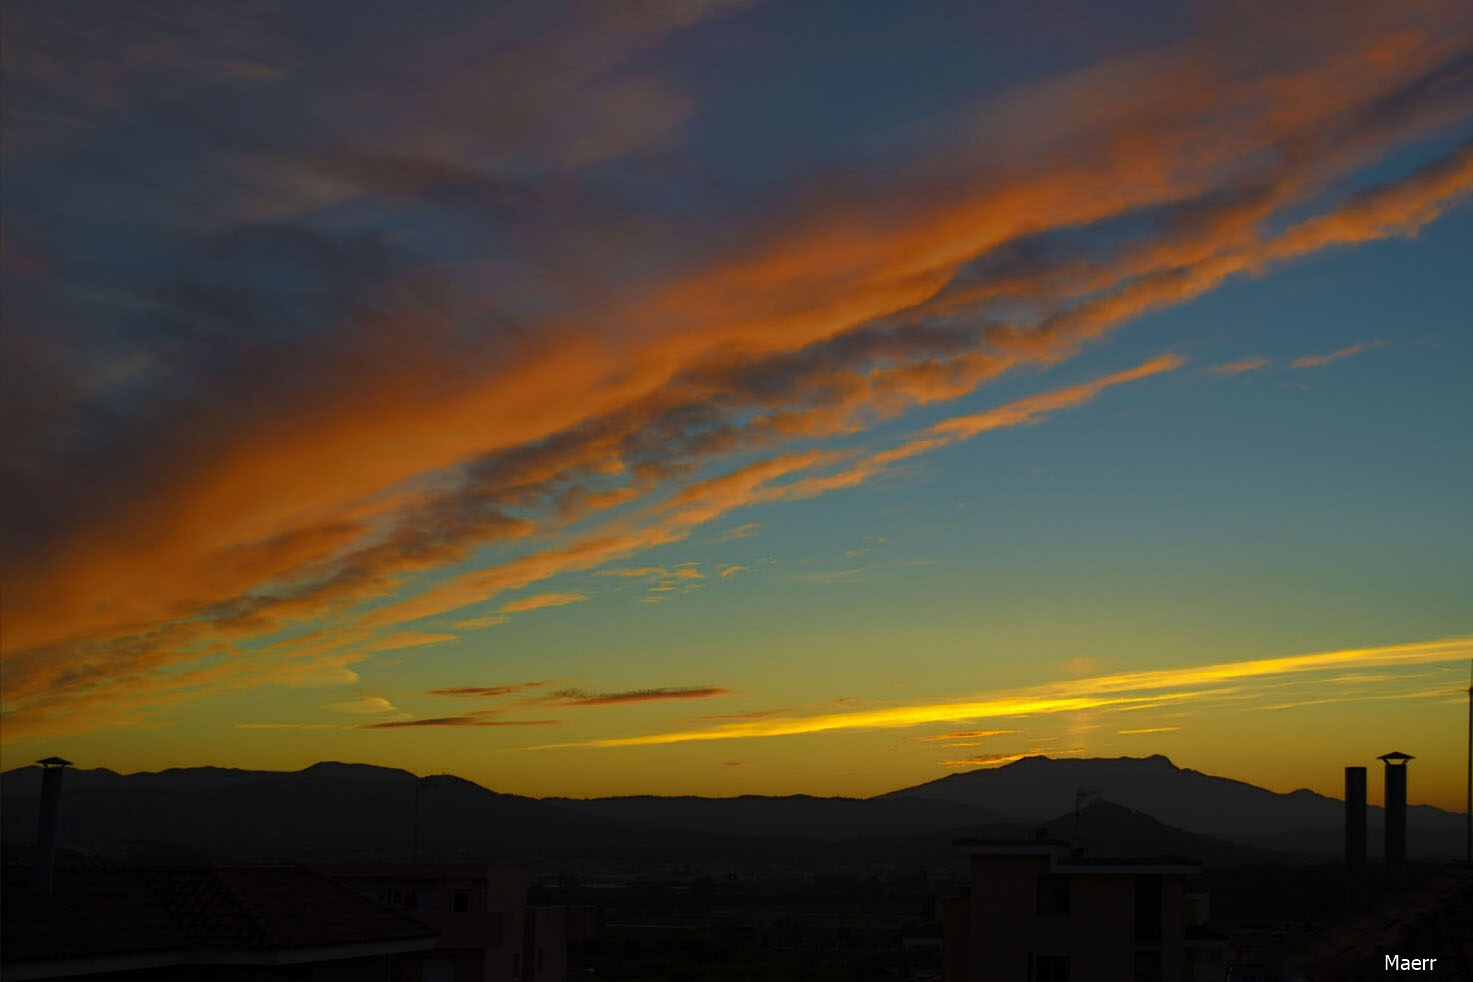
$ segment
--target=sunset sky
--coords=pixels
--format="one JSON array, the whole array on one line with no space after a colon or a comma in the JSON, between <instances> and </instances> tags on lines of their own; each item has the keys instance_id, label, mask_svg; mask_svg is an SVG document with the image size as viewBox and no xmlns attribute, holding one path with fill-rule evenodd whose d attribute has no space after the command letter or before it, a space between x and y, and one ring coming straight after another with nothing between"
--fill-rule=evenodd
<instances>
[{"instance_id":1,"label":"sunset sky","mask_svg":"<svg viewBox=\"0 0 1473 982\"><path fill-rule=\"evenodd\" d=\"M51 754L120 772L206 764L285 770L334 759L451 773L515 794L873 794L1025 755L1147 756L1263 785L1339 793L1342 768L1394 749L1411 753L1410 800L1462 810L1473 600L1473 7L1463 1L1014 3L701 1L354 3L14 0L5 15L3 239L3 762L7 769Z\"/></svg>"}]
</instances>

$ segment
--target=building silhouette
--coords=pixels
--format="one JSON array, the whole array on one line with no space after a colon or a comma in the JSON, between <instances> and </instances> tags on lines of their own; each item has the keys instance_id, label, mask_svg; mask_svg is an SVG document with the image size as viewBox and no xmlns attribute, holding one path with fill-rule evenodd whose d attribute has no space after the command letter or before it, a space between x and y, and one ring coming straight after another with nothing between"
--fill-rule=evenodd
<instances>
[{"instance_id":1,"label":"building silhouette","mask_svg":"<svg viewBox=\"0 0 1473 982\"><path fill-rule=\"evenodd\" d=\"M960 898L943 901L939 912L943 930L943 979L947 982L1220 982L1226 978L1224 955L1228 940L1206 928L1206 896L1188 889L1190 879L1201 873L1199 863L1177 858L1089 858L1062 841L1041 836L1031 840L961 840L956 845L969 855L970 881Z\"/></svg>"},{"instance_id":2,"label":"building silhouette","mask_svg":"<svg viewBox=\"0 0 1473 982\"><path fill-rule=\"evenodd\" d=\"M567 941L592 935L594 918L590 908L529 907L527 873L519 866L472 864L321 864L314 869L368 898L418 919L438 932L434 950L423 957L419 982L567 982Z\"/></svg>"},{"instance_id":3,"label":"building silhouette","mask_svg":"<svg viewBox=\"0 0 1473 982\"><path fill-rule=\"evenodd\" d=\"M6 863L3 872L3 952L0 956L0 976L7 980L136 980L236 982L411 982L420 978L422 957L435 947L436 931L423 922L364 897L322 875L297 866L138 866L96 863L60 863L51 868L50 893L35 888L36 871L31 863Z\"/></svg>"}]
</instances>

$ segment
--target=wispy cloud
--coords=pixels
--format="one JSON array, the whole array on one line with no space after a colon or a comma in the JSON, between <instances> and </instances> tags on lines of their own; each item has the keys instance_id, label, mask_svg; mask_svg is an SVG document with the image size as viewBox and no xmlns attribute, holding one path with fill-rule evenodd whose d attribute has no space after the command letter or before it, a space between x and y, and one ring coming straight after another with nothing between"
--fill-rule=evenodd
<instances>
[{"instance_id":1,"label":"wispy cloud","mask_svg":"<svg viewBox=\"0 0 1473 982\"><path fill-rule=\"evenodd\" d=\"M704 729L678 730L627 737L586 741L574 746L601 747L643 746L685 742L774 737L846 730L906 728L941 722L1008 718L1096 709L1136 709L1178 701L1205 700L1235 693L1227 682L1251 689L1252 683L1305 674L1368 667L1386 668L1463 661L1473 655L1473 637L1453 637L1438 640L1372 648L1343 650L1110 675L1016 689L977 699L907 705L805 716L734 722Z\"/></svg>"},{"instance_id":2,"label":"wispy cloud","mask_svg":"<svg viewBox=\"0 0 1473 982\"><path fill-rule=\"evenodd\" d=\"M659 567L651 566L616 568L596 571L595 575L604 576L613 576L628 579L642 579L654 581L668 589L695 581L705 580L708 576L701 571L697 562L690 562L670 567Z\"/></svg>"},{"instance_id":3,"label":"wispy cloud","mask_svg":"<svg viewBox=\"0 0 1473 982\"><path fill-rule=\"evenodd\" d=\"M777 717L791 713L791 709L783 708L778 709L756 710L743 712L700 716L690 718L696 722L708 722L759 719Z\"/></svg>"},{"instance_id":4,"label":"wispy cloud","mask_svg":"<svg viewBox=\"0 0 1473 982\"><path fill-rule=\"evenodd\" d=\"M1014 753L1012 754L978 754L963 758L941 761L938 765L951 767L975 765L1000 765L1014 762L1030 755L1026 753Z\"/></svg>"},{"instance_id":5,"label":"wispy cloud","mask_svg":"<svg viewBox=\"0 0 1473 982\"><path fill-rule=\"evenodd\" d=\"M723 531L705 541L709 544L720 544L754 537L760 533L764 526L762 522L750 522Z\"/></svg>"},{"instance_id":6,"label":"wispy cloud","mask_svg":"<svg viewBox=\"0 0 1473 982\"><path fill-rule=\"evenodd\" d=\"M932 426L930 433L935 436L968 439L985 432L1006 427L1036 424L1061 411L1081 407L1093 401L1106 389L1175 370L1185 364L1185 358L1172 354L1163 354L1132 368L1083 383L1016 400L993 410L954 417Z\"/></svg>"},{"instance_id":7,"label":"wispy cloud","mask_svg":"<svg viewBox=\"0 0 1473 982\"><path fill-rule=\"evenodd\" d=\"M1325 354L1303 356L1295 359L1290 364L1291 368L1298 369L1322 367L1384 346L1385 342L1380 340L1369 342L1359 342Z\"/></svg>"},{"instance_id":8,"label":"wispy cloud","mask_svg":"<svg viewBox=\"0 0 1473 982\"><path fill-rule=\"evenodd\" d=\"M919 738L927 742L943 742L957 740L981 739L995 736L1015 734L1018 730L1010 729L991 729L987 730L969 730L957 731Z\"/></svg>"},{"instance_id":9,"label":"wispy cloud","mask_svg":"<svg viewBox=\"0 0 1473 982\"><path fill-rule=\"evenodd\" d=\"M702 699L728 696L740 694L728 688L709 687L664 687L601 693L590 692L579 689L563 689L539 698L535 701L567 706L595 706L657 701Z\"/></svg>"},{"instance_id":10,"label":"wispy cloud","mask_svg":"<svg viewBox=\"0 0 1473 982\"><path fill-rule=\"evenodd\" d=\"M509 616L502 614L485 616L454 622L453 627L464 630L475 630L504 624L511 620Z\"/></svg>"},{"instance_id":11,"label":"wispy cloud","mask_svg":"<svg viewBox=\"0 0 1473 982\"><path fill-rule=\"evenodd\" d=\"M254 722L234 724L236 729L286 730L306 730L337 729L342 728L337 724L311 724L280 722Z\"/></svg>"},{"instance_id":12,"label":"wispy cloud","mask_svg":"<svg viewBox=\"0 0 1473 982\"><path fill-rule=\"evenodd\" d=\"M330 704L328 708L340 712L354 714L371 714L394 713L399 711L391 702L381 697L365 697L355 700L347 701Z\"/></svg>"},{"instance_id":13,"label":"wispy cloud","mask_svg":"<svg viewBox=\"0 0 1473 982\"><path fill-rule=\"evenodd\" d=\"M272 684L286 671L258 652L265 639L304 623L365 632L360 651L389 650L371 634L672 544L745 508L857 487L928 451L992 427L1031 425L1093 393L1025 399L867 456L835 441L914 409L963 397L1012 371L1059 365L1137 315L1198 297L1229 279L1332 247L1414 233L1468 195L1473 156L1465 145L1410 176L1341 201L1314 196L1466 114L1466 30L1451 7L1365 3L1304 12L1288 32L1269 13L1245 13L1245 30L1205 30L958 108L952 140L855 168L853 181L790 180L765 207L689 201L655 215L613 204L579 168L618 156L639 163L699 107L669 86L624 70L724 4L585 5L529 39L513 17L371 17L365 24L408 52L393 79L364 69L355 47L314 53L342 71L292 71L299 50L195 53L199 39L241 37L206 14L119 19L133 44L104 52L55 43L78 31L42 29L53 48L16 69L66 124L27 144L58 156L6 185L16 227L47 229L52 278L75 285L6 329L18 344L16 450L5 462L6 734L66 733L227 686ZM94 200L105 200L137 255L181 258L118 283L94 241ZM456 216L456 260L377 229L426 228ZM350 235L308 218L331 204L365 217ZM336 655L292 672L341 684L353 671ZM156 98L158 50L188 99ZM192 179L137 193L156 163ZM244 86L264 94L272 111L234 111ZM1156 215L1145 235L1109 231L1114 220ZM131 346L97 381L96 362L126 338ZM154 128L178 136L150 146L133 138ZM228 674L200 675L222 659L238 663ZM245 16L252 39L278 35ZM222 357L221 336L243 344Z\"/></svg>"},{"instance_id":14,"label":"wispy cloud","mask_svg":"<svg viewBox=\"0 0 1473 982\"><path fill-rule=\"evenodd\" d=\"M389 721L362 725L359 729L390 729L428 727L527 727L557 725L561 720L508 720L490 719L483 716L470 716L462 715L458 716Z\"/></svg>"},{"instance_id":15,"label":"wispy cloud","mask_svg":"<svg viewBox=\"0 0 1473 982\"><path fill-rule=\"evenodd\" d=\"M502 613L507 614L517 613L568 605L583 602L589 599L587 595L580 593L542 593L507 602L499 608Z\"/></svg>"},{"instance_id":16,"label":"wispy cloud","mask_svg":"<svg viewBox=\"0 0 1473 982\"><path fill-rule=\"evenodd\" d=\"M1259 356L1252 356L1210 366L1204 369L1210 373L1225 376L1235 376L1249 373L1263 369L1269 366L1270 362L1267 358Z\"/></svg>"},{"instance_id":17,"label":"wispy cloud","mask_svg":"<svg viewBox=\"0 0 1473 982\"><path fill-rule=\"evenodd\" d=\"M455 634L412 631L405 631L389 635L369 645L367 650L378 651L389 651L442 643L460 639Z\"/></svg>"},{"instance_id":18,"label":"wispy cloud","mask_svg":"<svg viewBox=\"0 0 1473 982\"><path fill-rule=\"evenodd\" d=\"M524 683L490 686L472 686L450 687L428 690L426 694L437 696L472 697L476 698L489 697L497 697L556 684L559 681L536 681Z\"/></svg>"},{"instance_id":19,"label":"wispy cloud","mask_svg":"<svg viewBox=\"0 0 1473 982\"><path fill-rule=\"evenodd\" d=\"M1246 707L1253 711L1279 711L1323 705L1336 705L1355 702L1413 700L1422 699L1440 699L1446 696L1466 692L1465 688L1439 687L1430 689L1423 688L1411 691L1392 691L1356 692L1322 698L1306 699L1266 705Z\"/></svg>"},{"instance_id":20,"label":"wispy cloud","mask_svg":"<svg viewBox=\"0 0 1473 982\"><path fill-rule=\"evenodd\" d=\"M1177 731L1181 728L1177 726L1165 726L1161 727L1116 730L1117 735L1139 735Z\"/></svg>"}]
</instances>

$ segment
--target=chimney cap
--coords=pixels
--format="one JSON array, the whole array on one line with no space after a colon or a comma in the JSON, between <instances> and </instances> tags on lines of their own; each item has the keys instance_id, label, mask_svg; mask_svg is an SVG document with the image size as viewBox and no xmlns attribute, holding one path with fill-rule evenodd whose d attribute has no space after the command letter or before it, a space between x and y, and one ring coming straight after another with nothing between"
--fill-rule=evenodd
<instances>
[{"instance_id":1,"label":"chimney cap","mask_svg":"<svg viewBox=\"0 0 1473 982\"><path fill-rule=\"evenodd\" d=\"M1413 756L1399 751L1395 751L1382 755L1378 759L1382 760L1389 764L1403 764L1407 761L1415 759Z\"/></svg>"},{"instance_id":2,"label":"chimney cap","mask_svg":"<svg viewBox=\"0 0 1473 982\"><path fill-rule=\"evenodd\" d=\"M73 763L57 756L52 756L35 762L48 769L58 767L62 767L71 766Z\"/></svg>"}]
</instances>

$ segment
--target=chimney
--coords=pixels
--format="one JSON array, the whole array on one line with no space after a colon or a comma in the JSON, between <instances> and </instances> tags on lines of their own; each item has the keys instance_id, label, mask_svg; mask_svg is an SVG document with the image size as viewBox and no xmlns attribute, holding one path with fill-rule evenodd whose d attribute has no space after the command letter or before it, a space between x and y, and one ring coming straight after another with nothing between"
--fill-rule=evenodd
<instances>
[{"instance_id":1,"label":"chimney","mask_svg":"<svg viewBox=\"0 0 1473 982\"><path fill-rule=\"evenodd\" d=\"M1387 887L1391 892L1406 887L1406 804L1407 786L1406 765L1413 757L1397 750L1379 757L1385 764L1385 856L1387 875Z\"/></svg>"},{"instance_id":2,"label":"chimney","mask_svg":"<svg viewBox=\"0 0 1473 982\"><path fill-rule=\"evenodd\" d=\"M1367 780L1367 768L1347 766L1345 770L1345 849L1347 910L1352 913L1360 911L1366 903L1367 830L1366 826Z\"/></svg>"},{"instance_id":3,"label":"chimney","mask_svg":"<svg viewBox=\"0 0 1473 982\"><path fill-rule=\"evenodd\" d=\"M53 893L55 858L59 821L59 809L63 771L71 762L54 756L36 762L43 767L41 794L40 798L36 842L36 858L34 886L39 893L49 896Z\"/></svg>"}]
</instances>

